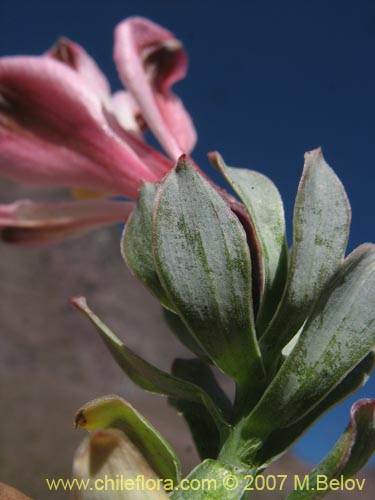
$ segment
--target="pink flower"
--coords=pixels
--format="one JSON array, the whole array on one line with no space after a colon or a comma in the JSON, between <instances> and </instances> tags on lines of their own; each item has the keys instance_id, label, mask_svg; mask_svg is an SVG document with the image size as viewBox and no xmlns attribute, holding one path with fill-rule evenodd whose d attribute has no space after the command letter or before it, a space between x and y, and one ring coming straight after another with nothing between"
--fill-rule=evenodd
<instances>
[{"instance_id":1,"label":"pink flower","mask_svg":"<svg viewBox=\"0 0 375 500\"><path fill-rule=\"evenodd\" d=\"M44 186L68 186L120 195L135 200L143 181L157 182L168 172L182 153L190 153L196 141L195 131L190 118L179 99L172 93L171 86L186 75L187 59L182 45L170 32L146 19L135 17L121 22L115 29L114 59L121 79L128 90L111 94L109 83L92 58L78 45L68 40L61 40L50 50L40 57L22 56L0 58L0 175L19 182ZM98 201L78 201L54 205L22 202L0 207L0 227L5 228L3 235L6 240L17 243L36 244L54 241L86 231L99 225L126 220L134 204L130 202ZM164 156L146 143L143 138L143 131L148 126L169 156Z\"/></svg>"}]
</instances>

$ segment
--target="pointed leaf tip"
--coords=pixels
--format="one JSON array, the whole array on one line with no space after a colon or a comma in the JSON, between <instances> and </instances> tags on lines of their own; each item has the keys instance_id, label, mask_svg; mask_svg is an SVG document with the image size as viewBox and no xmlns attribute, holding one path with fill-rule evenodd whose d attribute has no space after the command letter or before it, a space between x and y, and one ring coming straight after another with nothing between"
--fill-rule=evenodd
<instances>
[{"instance_id":1,"label":"pointed leaf tip","mask_svg":"<svg viewBox=\"0 0 375 500\"><path fill-rule=\"evenodd\" d=\"M339 268L344 258L349 235L351 216L350 204L342 184L333 170L324 160L320 147L306 154L304 167L295 202L293 221L293 241L290 257L290 263L286 286L282 298L275 315L261 339L261 349L266 365L272 365L282 349L300 329L306 319L311 308L319 295Z\"/></svg>"},{"instance_id":2,"label":"pointed leaf tip","mask_svg":"<svg viewBox=\"0 0 375 500\"><path fill-rule=\"evenodd\" d=\"M70 298L70 302L72 305L78 309L82 309L83 310L88 308L87 301L85 297L83 296L74 296Z\"/></svg>"},{"instance_id":3,"label":"pointed leaf tip","mask_svg":"<svg viewBox=\"0 0 375 500\"><path fill-rule=\"evenodd\" d=\"M252 170L227 166L220 153L216 151L209 154L210 162L222 175L239 197L246 208L244 217L234 209L246 231L252 262L253 295L254 311L258 310L257 305L260 305L259 314L256 314L256 326L259 337L270 321L280 300L285 284L287 270L288 266L284 211L281 197L276 187L269 178ZM247 229L251 229L250 233Z\"/></svg>"},{"instance_id":4,"label":"pointed leaf tip","mask_svg":"<svg viewBox=\"0 0 375 500\"><path fill-rule=\"evenodd\" d=\"M87 421L82 410L79 410L76 414L74 418L73 425L74 429L81 428L85 428Z\"/></svg>"},{"instance_id":5,"label":"pointed leaf tip","mask_svg":"<svg viewBox=\"0 0 375 500\"><path fill-rule=\"evenodd\" d=\"M218 151L211 151L213 152L209 152L207 156L212 166L218 170L220 170L220 165L224 165L224 161L222 157Z\"/></svg>"},{"instance_id":6,"label":"pointed leaf tip","mask_svg":"<svg viewBox=\"0 0 375 500\"><path fill-rule=\"evenodd\" d=\"M189 166L191 166L189 162L189 158L186 154L182 154L178 159L176 166L176 172L179 172L185 168L186 168Z\"/></svg>"},{"instance_id":7,"label":"pointed leaf tip","mask_svg":"<svg viewBox=\"0 0 375 500\"><path fill-rule=\"evenodd\" d=\"M88 318L95 327L111 354L119 366L129 377L135 383L140 387L148 391L171 397L202 403L206 406L215 421L222 436L226 435L228 431L228 425L221 413L207 393L199 387L171 375L155 367L143 359L130 349L126 347L120 339L89 309L84 298L73 298L73 305Z\"/></svg>"},{"instance_id":8,"label":"pointed leaf tip","mask_svg":"<svg viewBox=\"0 0 375 500\"><path fill-rule=\"evenodd\" d=\"M304 157L305 161L309 160L309 159L321 157L324 160L322 147L318 147L312 150L305 152Z\"/></svg>"},{"instance_id":9,"label":"pointed leaf tip","mask_svg":"<svg viewBox=\"0 0 375 500\"><path fill-rule=\"evenodd\" d=\"M212 166L216 168L219 168L219 165L223 165L224 164L224 160L219 151L209 151L211 152L207 153L207 156Z\"/></svg>"}]
</instances>

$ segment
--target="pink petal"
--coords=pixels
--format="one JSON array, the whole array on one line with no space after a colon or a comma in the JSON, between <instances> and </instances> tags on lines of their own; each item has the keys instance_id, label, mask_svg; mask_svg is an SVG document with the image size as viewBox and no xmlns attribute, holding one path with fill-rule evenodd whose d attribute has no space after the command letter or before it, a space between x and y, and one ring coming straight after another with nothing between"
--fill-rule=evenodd
<instances>
[{"instance_id":1,"label":"pink petal","mask_svg":"<svg viewBox=\"0 0 375 500\"><path fill-rule=\"evenodd\" d=\"M0 228L2 228L2 239L9 243L30 246L39 246L58 242L68 238L79 236L102 226L126 221L135 205L131 202L111 201L97 201L49 203L35 203L26 199L9 205L0 205Z\"/></svg>"},{"instance_id":2,"label":"pink petal","mask_svg":"<svg viewBox=\"0 0 375 500\"><path fill-rule=\"evenodd\" d=\"M185 77L187 69L187 57L181 43L170 32L146 19L139 17L133 17L124 21L117 26L115 32L114 58L121 80L136 100L146 122L167 153L175 161L183 153L190 153L196 141L196 133L190 117L184 108L180 100L171 92L171 88L174 83Z\"/></svg>"},{"instance_id":3,"label":"pink petal","mask_svg":"<svg viewBox=\"0 0 375 500\"><path fill-rule=\"evenodd\" d=\"M109 124L118 136L122 137L124 140L148 167L158 178L159 180L165 176L174 166L174 163L149 145L141 138L135 134L126 130L119 122L119 118L110 112L106 112L106 117Z\"/></svg>"},{"instance_id":4,"label":"pink petal","mask_svg":"<svg viewBox=\"0 0 375 500\"><path fill-rule=\"evenodd\" d=\"M125 131L135 134L141 138L144 130L147 127L142 117L139 107L129 92L123 91L118 91L111 95L110 87L108 81L94 61L81 46L67 39L61 38L56 45L45 54L54 58L65 64L78 73L86 82L101 98L107 110L115 116L118 123Z\"/></svg>"},{"instance_id":5,"label":"pink petal","mask_svg":"<svg viewBox=\"0 0 375 500\"><path fill-rule=\"evenodd\" d=\"M141 138L146 125L143 119L138 106L129 92L123 91L118 91L113 94L110 109L115 117L119 125L126 131L134 134Z\"/></svg>"},{"instance_id":6,"label":"pink petal","mask_svg":"<svg viewBox=\"0 0 375 500\"><path fill-rule=\"evenodd\" d=\"M129 92L123 91L118 91L111 95L110 85L107 79L91 56L79 45L67 39L62 38L45 54L65 64L79 74L85 81L88 86L101 98L107 109L115 115L119 123L125 130L141 136L144 128L146 126L141 116L139 108Z\"/></svg>"},{"instance_id":7,"label":"pink petal","mask_svg":"<svg viewBox=\"0 0 375 500\"><path fill-rule=\"evenodd\" d=\"M104 100L108 99L111 93L110 86L107 79L94 60L80 45L62 37L45 55L53 58L65 64L69 67L77 72L85 81L88 86Z\"/></svg>"},{"instance_id":8,"label":"pink petal","mask_svg":"<svg viewBox=\"0 0 375 500\"><path fill-rule=\"evenodd\" d=\"M139 108L136 102L128 91L118 91L111 96L109 84L105 77L92 58L86 53L82 47L66 39L62 39L46 54L59 60L69 66L83 77L88 85L101 97L108 113L112 113L115 117L122 130L116 128L118 134L123 137L128 144L149 168L153 173L163 176L174 166L151 147L150 147L142 140L143 136L143 132L146 127ZM136 134L140 140L135 139L127 133ZM124 129L126 133L122 133Z\"/></svg>"},{"instance_id":9,"label":"pink petal","mask_svg":"<svg viewBox=\"0 0 375 500\"><path fill-rule=\"evenodd\" d=\"M84 82L82 78L69 67L49 57L12 57L0 59L0 174L17 181L42 185L69 185L121 194L135 198L139 187L145 181L155 182L157 177L127 144L117 136L107 123L100 99Z\"/></svg>"}]
</instances>

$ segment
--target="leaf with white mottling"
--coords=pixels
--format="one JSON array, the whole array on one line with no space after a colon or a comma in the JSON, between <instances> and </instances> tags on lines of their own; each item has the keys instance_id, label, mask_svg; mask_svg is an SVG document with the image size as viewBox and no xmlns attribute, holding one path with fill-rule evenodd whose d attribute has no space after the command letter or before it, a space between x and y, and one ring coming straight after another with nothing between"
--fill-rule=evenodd
<instances>
[{"instance_id":1,"label":"leaf with white mottling","mask_svg":"<svg viewBox=\"0 0 375 500\"><path fill-rule=\"evenodd\" d=\"M255 459L262 465L271 463L281 454L285 452L316 420L333 407L363 386L367 381L375 366L375 353L371 351L327 396L306 415L291 426L283 429L277 429L271 433L262 446Z\"/></svg>"},{"instance_id":2,"label":"leaf with white mottling","mask_svg":"<svg viewBox=\"0 0 375 500\"><path fill-rule=\"evenodd\" d=\"M345 377L375 347L375 245L365 244L358 248L349 256L321 295L314 307L293 350L253 411L246 420L245 433L266 437L274 430L289 426L301 419L341 382Z\"/></svg>"},{"instance_id":3,"label":"leaf with white mottling","mask_svg":"<svg viewBox=\"0 0 375 500\"><path fill-rule=\"evenodd\" d=\"M217 167L245 205L253 224L262 249L263 263L265 269L263 297L257 320L257 327L258 335L271 319L277 307L284 289L288 265L288 250L286 242L284 210L280 195L276 187L270 179L259 173L248 169L228 167L218 152L209 154L210 161Z\"/></svg>"},{"instance_id":4,"label":"leaf with white mottling","mask_svg":"<svg viewBox=\"0 0 375 500\"><path fill-rule=\"evenodd\" d=\"M171 304L164 291L156 272L152 252L152 220L155 196L158 184L144 183L140 190L138 202L124 230L121 242L121 248L123 257L126 263L131 270L141 281L160 301L165 307L172 308Z\"/></svg>"},{"instance_id":5,"label":"leaf with white mottling","mask_svg":"<svg viewBox=\"0 0 375 500\"><path fill-rule=\"evenodd\" d=\"M240 223L217 192L187 161L185 157L181 157L177 166L160 185L155 209L153 246L156 268L161 281L176 311L215 364L242 386L258 386L264 375L262 363L255 333L252 304L250 256L244 231Z\"/></svg>"},{"instance_id":6,"label":"leaf with white mottling","mask_svg":"<svg viewBox=\"0 0 375 500\"><path fill-rule=\"evenodd\" d=\"M265 359L265 365L272 364L282 349L300 329L318 296L340 266L344 257L350 228L350 206L342 184L333 171L324 160L321 150L317 149L306 154L304 170L297 194L294 211L293 240L287 284L281 303L272 322L262 337L260 343L262 353Z\"/></svg>"}]
</instances>

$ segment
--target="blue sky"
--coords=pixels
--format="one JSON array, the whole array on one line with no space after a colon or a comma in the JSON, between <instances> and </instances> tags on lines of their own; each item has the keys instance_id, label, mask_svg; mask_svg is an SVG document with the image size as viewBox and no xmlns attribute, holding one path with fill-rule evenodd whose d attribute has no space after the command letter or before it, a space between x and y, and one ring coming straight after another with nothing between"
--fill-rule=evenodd
<instances>
[{"instance_id":1,"label":"blue sky","mask_svg":"<svg viewBox=\"0 0 375 500\"><path fill-rule=\"evenodd\" d=\"M219 150L230 165L259 170L270 177L279 188L284 200L290 235L293 205L305 151L322 146L326 159L342 180L349 196L353 210L352 233L349 245L349 251L362 242L375 240L375 225L373 205L375 180L374 159L375 133L375 2L368 0L266 1L233 0L229 2L185 0L90 0L54 2L45 0L0 0L0 55L38 54L50 47L59 36L64 35L82 44L97 61L110 80L114 90L121 87L112 61L113 26L125 17L136 14L146 16L170 29L184 42L190 57L190 71L187 79L175 87L193 117L199 136L199 141L194 154L195 160L213 176L205 155L208 151ZM322 419L297 446L297 451L304 457L314 462L325 454L347 424L350 403L360 397L370 397L375 395L375 379L373 376L366 388Z\"/></svg>"}]
</instances>

